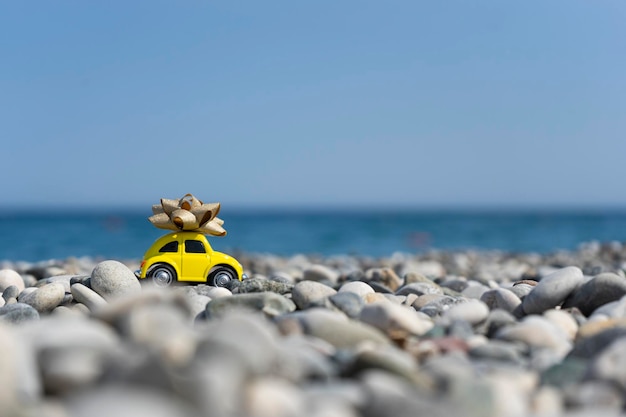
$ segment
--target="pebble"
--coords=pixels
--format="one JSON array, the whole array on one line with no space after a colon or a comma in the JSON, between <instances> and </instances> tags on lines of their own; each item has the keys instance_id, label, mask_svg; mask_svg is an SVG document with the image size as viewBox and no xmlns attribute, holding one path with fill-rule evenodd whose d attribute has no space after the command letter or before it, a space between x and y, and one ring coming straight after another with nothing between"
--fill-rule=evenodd
<instances>
[{"instance_id":1,"label":"pebble","mask_svg":"<svg viewBox=\"0 0 626 417\"><path fill-rule=\"evenodd\" d=\"M73 296L75 301L84 304L89 310L93 311L107 304L107 301L97 293L84 285L79 283L71 285L71 293Z\"/></svg>"},{"instance_id":2,"label":"pebble","mask_svg":"<svg viewBox=\"0 0 626 417\"><path fill-rule=\"evenodd\" d=\"M373 283L378 283L383 285L391 291L395 291L403 284L403 280L399 277L393 269L389 268L372 268L366 271L365 276L366 281Z\"/></svg>"},{"instance_id":3,"label":"pebble","mask_svg":"<svg viewBox=\"0 0 626 417\"><path fill-rule=\"evenodd\" d=\"M359 319L363 322L375 327L384 332L393 340L399 340L404 339L410 335L414 335L419 336L423 335L433 328L434 324L431 318L414 310L413 308L402 305L384 302L370 303L362 308Z\"/></svg>"},{"instance_id":4,"label":"pebble","mask_svg":"<svg viewBox=\"0 0 626 417\"><path fill-rule=\"evenodd\" d=\"M12 286L6 287L2 293L2 298L7 302L10 300L14 299L16 300L19 295L20 291L18 287L14 285L10 285Z\"/></svg>"},{"instance_id":5,"label":"pebble","mask_svg":"<svg viewBox=\"0 0 626 417\"><path fill-rule=\"evenodd\" d=\"M308 281L324 282L328 282L332 284L336 284L338 280L340 274L335 270L325 265L319 264L310 266L303 271L303 280Z\"/></svg>"},{"instance_id":6,"label":"pebble","mask_svg":"<svg viewBox=\"0 0 626 417\"><path fill-rule=\"evenodd\" d=\"M551 349L557 356L563 357L570 351L571 345L568 341L565 333L550 321L541 316L532 315L515 324L501 328L496 335L497 339L524 343L530 347Z\"/></svg>"},{"instance_id":7,"label":"pebble","mask_svg":"<svg viewBox=\"0 0 626 417\"><path fill-rule=\"evenodd\" d=\"M621 338L614 341L608 346L597 356L593 359L588 371L589 377L605 381L618 386L622 391L626 390L626 373L623 372L626 367L626 338Z\"/></svg>"},{"instance_id":8,"label":"pebble","mask_svg":"<svg viewBox=\"0 0 626 417\"><path fill-rule=\"evenodd\" d=\"M224 315L233 310L240 309L248 309L254 311L261 311L270 316L276 316L296 310L296 306L293 301L281 295L271 292L264 293L234 294L229 297L224 297L212 299L206 306L206 313L208 317L218 317Z\"/></svg>"},{"instance_id":9,"label":"pebble","mask_svg":"<svg viewBox=\"0 0 626 417\"><path fill-rule=\"evenodd\" d=\"M304 280L298 283L293 287L292 294L292 299L293 301L299 309L305 309L312 306L318 305L331 296L337 294L336 290L322 283L315 281Z\"/></svg>"},{"instance_id":10,"label":"pebble","mask_svg":"<svg viewBox=\"0 0 626 417\"><path fill-rule=\"evenodd\" d=\"M490 310L488 306L482 301L472 299L467 302L458 303L453 305L443 313L443 317L451 321L458 320L462 320L467 322L472 325L476 325L484 321L488 316Z\"/></svg>"},{"instance_id":11,"label":"pebble","mask_svg":"<svg viewBox=\"0 0 626 417\"><path fill-rule=\"evenodd\" d=\"M419 282L405 285L400 288L396 291L396 295L402 295L415 294L419 296L428 294L443 295L444 293L440 287L434 283Z\"/></svg>"},{"instance_id":12,"label":"pebble","mask_svg":"<svg viewBox=\"0 0 626 417\"><path fill-rule=\"evenodd\" d=\"M363 299L357 294L353 292L346 291L342 292L341 291L336 294L330 296L328 299L332 305L338 309L351 318L358 318L365 303Z\"/></svg>"},{"instance_id":13,"label":"pebble","mask_svg":"<svg viewBox=\"0 0 626 417\"><path fill-rule=\"evenodd\" d=\"M12 286L16 286L20 292L21 291L24 290L25 286L24 280L22 278L19 273L13 270L9 269L0 269L0 292L3 292L7 287Z\"/></svg>"},{"instance_id":14,"label":"pebble","mask_svg":"<svg viewBox=\"0 0 626 417\"><path fill-rule=\"evenodd\" d=\"M345 292L349 292L353 293L357 295L363 299L369 294L373 294L375 292L373 288L368 284L364 282L360 281L354 281L343 284L338 291L340 293Z\"/></svg>"},{"instance_id":15,"label":"pebble","mask_svg":"<svg viewBox=\"0 0 626 417\"><path fill-rule=\"evenodd\" d=\"M486 304L491 309L501 309L506 311L512 313L521 305L522 301L513 291L505 288L498 288L496 289L487 291L481 296L480 300Z\"/></svg>"},{"instance_id":16,"label":"pebble","mask_svg":"<svg viewBox=\"0 0 626 417\"><path fill-rule=\"evenodd\" d=\"M0 307L0 319L1 321L15 324L19 324L28 321L32 320L36 320L40 318L38 311L30 305L23 303L19 302Z\"/></svg>"},{"instance_id":17,"label":"pebble","mask_svg":"<svg viewBox=\"0 0 626 417\"><path fill-rule=\"evenodd\" d=\"M524 299L522 303L523 311L527 314L539 314L551 308L561 305L565 300L583 281L583 274L579 267L565 267L542 278L539 282L528 294Z\"/></svg>"},{"instance_id":18,"label":"pebble","mask_svg":"<svg viewBox=\"0 0 626 417\"><path fill-rule=\"evenodd\" d=\"M25 295L20 297L19 301L22 303L27 304L36 309L40 314L48 313L61 304L65 296L65 286L60 283L49 283Z\"/></svg>"},{"instance_id":19,"label":"pebble","mask_svg":"<svg viewBox=\"0 0 626 417\"><path fill-rule=\"evenodd\" d=\"M297 320L306 334L319 338L340 349L355 349L364 344L372 343L376 345L385 345L391 342L380 330L359 321L349 319L341 313L337 313L321 308L312 308L305 311L297 312L287 315L281 318L283 320Z\"/></svg>"},{"instance_id":20,"label":"pebble","mask_svg":"<svg viewBox=\"0 0 626 417\"><path fill-rule=\"evenodd\" d=\"M589 316L594 310L603 305L610 302L619 300L622 296L626 295L626 279L619 275L612 273L603 273L594 277L579 287L566 301L563 306L564 308L577 307L584 315Z\"/></svg>"},{"instance_id":21,"label":"pebble","mask_svg":"<svg viewBox=\"0 0 626 417\"><path fill-rule=\"evenodd\" d=\"M270 280L266 279L255 278L251 278L241 282L241 283L237 288L237 292L240 293L265 292L269 291L274 292L281 294L285 294L291 292L293 288L293 284Z\"/></svg>"},{"instance_id":22,"label":"pebble","mask_svg":"<svg viewBox=\"0 0 626 417\"><path fill-rule=\"evenodd\" d=\"M91 274L91 288L106 300L110 300L124 296L132 295L141 292L141 285L131 270L126 266L120 262L112 260L107 260L96 265Z\"/></svg>"}]
</instances>

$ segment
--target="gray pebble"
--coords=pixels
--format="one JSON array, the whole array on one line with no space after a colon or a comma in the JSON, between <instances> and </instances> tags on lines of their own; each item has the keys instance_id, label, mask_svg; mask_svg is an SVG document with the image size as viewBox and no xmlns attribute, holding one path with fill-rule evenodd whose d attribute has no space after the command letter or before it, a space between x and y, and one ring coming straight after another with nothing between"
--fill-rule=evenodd
<instances>
[{"instance_id":1,"label":"gray pebble","mask_svg":"<svg viewBox=\"0 0 626 417\"><path fill-rule=\"evenodd\" d=\"M430 317L420 313L416 312L413 308L388 302L377 302L364 306L359 317L361 321L377 328L388 335L392 339L396 340L405 338L410 335L415 335L419 336L423 335L433 328L434 324Z\"/></svg>"},{"instance_id":2,"label":"gray pebble","mask_svg":"<svg viewBox=\"0 0 626 417\"><path fill-rule=\"evenodd\" d=\"M583 282L583 274L579 267L565 267L541 279L531 292L524 298L522 305L523 311L527 314L539 314L551 308L561 305L566 298Z\"/></svg>"},{"instance_id":3,"label":"gray pebble","mask_svg":"<svg viewBox=\"0 0 626 417\"><path fill-rule=\"evenodd\" d=\"M325 265L319 264L310 266L303 271L303 280L309 281L324 282L328 282L332 284L336 284L338 280L340 274L335 270Z\"/></svg>"},{"instance_id":4,"label":"gray pebble","mask_svg":"<svg viewBox=\"0 0 626 417\"><path fill-rule=\"evenodd\" d=\"M49 283L24 296L20 296L20 302L30 305L40 313L48 313L61 304L65 296L65 292L64 285L60 283Z\"/></svg>"},{"instance_id":5,"label":"gray pebble","mask_svg":"<svg viewBox=\"0 0 626 417\"><path fill-rule=\"evenodd\" d=\"M405 285L400 288L396 291L396 295L402 295L415 294L421 296L426 294L430 294L443 295L443 290L437 285L434 283L418 282Z\"/></svg>"},{"instance_id":6,"label":"gray pebble","mask_svg":"<svg viewBox=\"0 0 626 417\"><path fill-rule=\"evenodd\" d=\"M341 291L336 294L330 296L328 299L332 304L334 306L341 311L351 318L358 318L362 309L365 304L363 300L357 293L351 292L346 291L342 292Z\"/></svg>"},{"instance_id":7,"label":"gray pebble","mask_svg":"<svg viewBox=\"0 0 626 417\"><path fill-rule=\"evenodd\" d=\"M262 293L234 294L231 296L212 299L206 306L206 313L208 317L219 317L233 310L240 309L248 309L257 311L261 311L270 316L276 316L293 311L297 308L294 302L281 295L271 292L266 292Z\"/></svg>"},{"instance_id":8,"label":"gray pebble","mask_svg":"<svg viewBox=\"0 0 626 417\"><path fill-rule=\"evenodd\" d=\"M17 299L18 296L20 291L17 286L13 285L11 285L4 289L2 293L2 297L5 301L9 301L11 299Z\"/></svg>"},{"instance_id":9,"label":"gray pebble","mask_svg":"<svg viewBox=\"0 0 626 417\"><path fill-rule=\"evenodd\" d=\"M131 270L127 266L117 261L109 260L98 263L91 274L91 288L106 300L110 300L124 296L136 294L141 292L141 285Z\"/></svg>"},{"instance_id":10,"label":"gray pebble","mask_svg":"<svg viewBox=\"0 0 626 417\"><path fill-rule=\"evenodd\" d=\"M87 306L89 310L94 311L99 308L107 304L107 301L97 293L84 285L79 283L71 285L71 292L76 302L81 303Z\"/></svg>"},{"instance_id":11,"label":"gray pebble","mask_svg":"<svg viewBox=\"0 0 626 417\"><path fill-rule=\"evenodd\" d=\"M336 290L319 282L306 280L300 282L295 285L292 291L292 299L299 309L305 309L314 305L319 305L327 298L337 293Z\"/></svg>"},{"instance_id":12,"label":"gray pebble","mask_svg":"<svg viewBox=\"0 0 626 417\"><path fill-rule=\"evenodd\" d=\"M589 376L594 379L599 379L617 385L622 391L626 389L626 374L623 369L626 369L626 338L621 338L616 340L612 343L597 356L593 360L589 368Z\"/></svg>"},{"instance_id":13,"label":"gray pebble","mask_svg":"<svg viewBox=\"0 0 626 417\"><path fill-rule=\"evenodd\" d=\"M501 328L496 335L496 338L509 341L517 342L521 342L531 347L543 348L547 348L563 358L570 350L572 345L568 342L566 335L556 326L548 320L540 316L532 315L515 324Z\"/></svg>"},{"instance_id":14,"label":"gray pebble","mask_svg":"<svg viewBox=\"0 0 626 417\"><path fill-rule=\"evenodd\" d=\"M607 303L619 300L622 296L626 295L626 278L620 276L612 273L604 273L594 277L579 287L566 301L563 305L564 308L577 307L584 315L588 316L597 308Z\"/></svg>"},{"instance_id":15,"label":"gray pebble","mask_svg":"<svg viewBox=\"0 0 626 417\"><path fill-rule=\"evenodd\" d=\"M515 284L517 285L513 285L510 289L519 299L523 301L523 300L535 287L528 284Z\"/></svg>"},{"instance_id":16,"label":"gray pebble","mask_svg":"<svg viewBox=\"0 0 626 417\"><path fill-rule=\"evenodd\" d=\"M328 310L319 308L313 308L303 311L296 312L279 317L278 321L289 320L297 320L306 334L319 338L340 349L354 349L364 343L368 343L381 344L385 345L390 343L388 338L381 332L377 329L369 325L355 320L351 320L341 313L332 312Z\"/></svg>"},{"instance_id":17,"label":"gray pebble","mask_svg":"<svg viewBox=\"0 0 626 417\"><path fill-rule=\"evenodd\" d=\"M18 324L32 320L38 320L40 316L39 315L38 311L31 306L27 304L19 302L18 303L10 304L0 307L0 320L9 323Z\"/></svg>"},{"instance_id":18,"label":"gray pebble","mask_svg":"<svg viewBox=\"0 0 626 417\"><path fill-rule=\"evenodd\" d=\"M294 284L271 280L265 279L255 278L251 278L241 282L241 283L237 288L237 293L268 292L266 291L275 292L281 294L285 294L291 292Z\"/></svg>"}]
</instances>

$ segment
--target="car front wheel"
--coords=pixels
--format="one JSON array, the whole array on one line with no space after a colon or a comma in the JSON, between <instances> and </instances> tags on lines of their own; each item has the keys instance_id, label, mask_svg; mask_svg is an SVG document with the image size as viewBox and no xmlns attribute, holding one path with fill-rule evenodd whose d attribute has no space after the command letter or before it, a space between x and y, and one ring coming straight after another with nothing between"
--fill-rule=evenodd
<instances>
[{"instance_id":1,"label":"car front wheel","mask_svg":"<svg viewBox=\"0 0 626 417\"><path fill-rule=\"evenodd\" d=\"M231 281L235 280L236 276L235 271L227 267L219 267L210 273L209 278L209 285L217 287L228 287Z\"/></svg>"},{"instance_id":2,"label":"car front wheel","mask_svg":"<svg viewBox=\"0 0 626 417\"><path fill-rule=\"evenodd\" d=\"M159 287L167 287L177 280L175 270L171 266L164 264L157 264L148 272L147 276L151 278L155 285Z\"/></svg>"}]
</instances>

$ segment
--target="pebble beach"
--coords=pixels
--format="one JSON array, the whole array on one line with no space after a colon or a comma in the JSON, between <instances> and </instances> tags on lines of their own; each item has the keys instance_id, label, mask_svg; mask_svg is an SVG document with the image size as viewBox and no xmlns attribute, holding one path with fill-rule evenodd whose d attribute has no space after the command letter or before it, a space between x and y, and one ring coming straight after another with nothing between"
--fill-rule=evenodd
<instances>
[{"instance_id":1,"label":"pebble beach","mask_svg":"<svg viewBox=\"0 0 626 417\"><path fill-rule=\"evenodd\" d=\"M431 251L420 254L395 253L385 257L236 254L249 278L223 289L202 284L156 288L133 275L141 260L80 258L35 262L0 261L0 417L150 416L155 417L261 417L494 416L622 416L626 398L626 244L590 242L576 250L543 254L490 251Z\"/></svg>"}]
</instances>

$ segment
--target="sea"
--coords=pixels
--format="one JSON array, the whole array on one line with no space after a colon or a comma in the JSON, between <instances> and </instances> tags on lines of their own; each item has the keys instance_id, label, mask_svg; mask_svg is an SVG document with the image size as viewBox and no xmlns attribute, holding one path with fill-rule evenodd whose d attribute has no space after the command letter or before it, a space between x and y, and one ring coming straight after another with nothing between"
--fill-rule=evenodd
<instances>
[{"instance_id":1,"label":"sea","mask_svg":"<svg viewBox=\"0 0 626 417\"><path fill-rule=\"evenodd\" d=\"M525 252L548 253L563 250L574 250L586 242L626 242L626 209L554 210L456 210L350 210L238 209L219 213L228 234L224 237L208 237L214 249L233 254L240 253L271 254L286 256L301 254L325 256L348 255L387 257L399 252L413 254L436 250L495 250L509 252ZM26 212L6 209L0 211L0 260L33 262L84 256L119 260L140 259L154 240L168 232L154 227L147 219L152 212L132 209L88 210L47 210Z\"/></svg>"}]
</instances>

